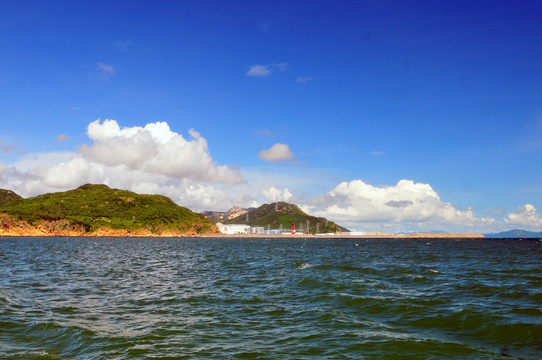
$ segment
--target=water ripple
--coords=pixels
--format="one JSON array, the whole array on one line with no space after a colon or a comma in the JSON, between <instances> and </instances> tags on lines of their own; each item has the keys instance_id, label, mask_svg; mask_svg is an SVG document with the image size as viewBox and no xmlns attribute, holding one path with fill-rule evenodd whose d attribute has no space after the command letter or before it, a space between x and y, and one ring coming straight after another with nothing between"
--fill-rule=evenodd
<instances>
[{"instance_id":1,"label":"water ripple","mask_svg":"<svg viewBox=\"0 0 542 360\"><path fill-rule=\"evenodd\" d=\"M493 359L505 356L535 360L542 351L542 270L540 266L542 244L531 242L468 240L457 241L433 240L429 245L423 240L233 239L48 238L0 238L0 357L11 359L49 359L244 358L255 359L300 358L378 359L387 358Z\"/></svg>"}]
</instances>

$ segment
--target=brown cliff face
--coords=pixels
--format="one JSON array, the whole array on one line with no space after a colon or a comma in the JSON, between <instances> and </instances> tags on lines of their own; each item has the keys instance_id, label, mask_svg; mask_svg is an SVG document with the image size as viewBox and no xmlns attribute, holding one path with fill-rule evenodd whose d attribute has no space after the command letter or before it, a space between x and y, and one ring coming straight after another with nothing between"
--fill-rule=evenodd
<instances>
[{"instance_id":1,"label":"brown cliff face","mask_svg":"<svg viewBox=\"0 0 542 360\"><path fill-rule=\"evenodd\" d=\"M91 232L86 231L84 227L72 224L67 220L41 221L35 225L31 225L24 221L15 219L5 214L0 214L0 236L39 236L62 237L70 236L75 237L125 237L129 236L144 237L184 237L188 236L192 237L202 235L195 231L191 232L155 231L151 231L147 229L140 229L132 231L124 229L118 229L100 228ZM220 234L217 229L209 234Z\"/></svg>"}]
</instances>

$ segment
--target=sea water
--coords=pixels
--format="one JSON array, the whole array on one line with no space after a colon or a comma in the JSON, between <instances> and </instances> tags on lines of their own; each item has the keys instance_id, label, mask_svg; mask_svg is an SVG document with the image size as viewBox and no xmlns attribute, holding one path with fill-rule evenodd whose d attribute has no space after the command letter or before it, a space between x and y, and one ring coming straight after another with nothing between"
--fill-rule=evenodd
<instances>
[{"instance_id":1,"label":"sea water","mask_svg":"<svg viewBox=\"0 0 542 360\"><path fill-rule=\"evenodd\" d=\"M460 359L542 359L542 241L408 239L331 239L95 238L0 238L0 359L146 359L150 358L191 359Z\"/></svg>"}]
</instances>

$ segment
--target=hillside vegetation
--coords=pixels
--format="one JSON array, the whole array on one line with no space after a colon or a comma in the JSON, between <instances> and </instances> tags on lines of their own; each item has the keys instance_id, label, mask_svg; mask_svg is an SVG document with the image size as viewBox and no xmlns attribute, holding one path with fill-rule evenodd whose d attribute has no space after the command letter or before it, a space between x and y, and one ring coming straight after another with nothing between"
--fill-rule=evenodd
<instances>
[{"instance_id":1,"label":"hillside vegetation","mask_svg":"<svg viewBox=\"0 0 542 360\"><path fill-rule=\"evenodd\" d=\"M142 195L128 191L112 189L105 185L93 185L87 184L76 189L64 192L46 194L31 198L14 200L0 205L0 213L4 214L1 219L3 230L11 226L41 228L55 233L70 232L85 234L99 231L104 229L121 230L131 233L145 235L217 233L216 226L202 216L176 204L168 198L160 195Z\"/></svg>"},{"instance_id":2,"label":"hillside vegetation","mask_svg":"<svg viewBox=\"0 0 542 360\"><path fill-rule=\"evenodd\" d=\"M348 230L322 217L317 217L311 216L302 211L297 205L291 204L284 202L276 202L278 203L265 204L255 209L251 209L248 213L248 223L247 220L247 213L224 221L225 224L248 224L253 227L259 226L267 228L278 229L281 225L284 230L290 229L292 221L294 223L297 231L306 230L306 224L309 223L309 233L313 234L317 233L338 233Z\"/></svg>"},{"instance_id":3,"label":"hillside vegetation","mask_svg":"<svg viewBox=\"0 0 542 360\"><path fill-rule=\"evenodd\" d=\"M0 205L16 200L21 199L21 196L20 196L12 191L10 190L0 189Z\"/></svg>"}]
</instances>

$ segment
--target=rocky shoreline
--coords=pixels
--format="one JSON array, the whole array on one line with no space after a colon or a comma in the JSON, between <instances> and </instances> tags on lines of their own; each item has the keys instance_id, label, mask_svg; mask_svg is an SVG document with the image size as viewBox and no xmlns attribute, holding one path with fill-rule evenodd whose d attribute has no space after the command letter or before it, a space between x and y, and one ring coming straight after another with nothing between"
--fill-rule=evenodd
<instances>
[{"instance_id":1,"label":"rocky shoreline","mask_svg":"<svg viewBox=\"0 0 542 360\"><path fill-rule=\"evenodd\" d=\"M184 233L167 231L153 232L147 229L139 229L135 230L121 229L101 228L90 232L85 230L85 228L79 225L75 225L66 220L41 221L36 225L31 225L24 221L20 220L16 220L11 217L4 214L0 214L0 237L192 237L202 235L196 232L188 232Z\"/></svg>"},{"instance_id":2,"label":"rocky shoreline","mask_svg":"<svg viewBox=\"0 0 542 360\"><path fill-rule=\"evenodd\" d=\"M78 232L70 231L48 232L38 228L30 231L8 231L0 230L0 238L3 237L200 237L203 235L196 233L179 233L165 232L158 234L146 230L136 231L109 229L101 229L91 232Z\"/></svg>"}]
</instances>

